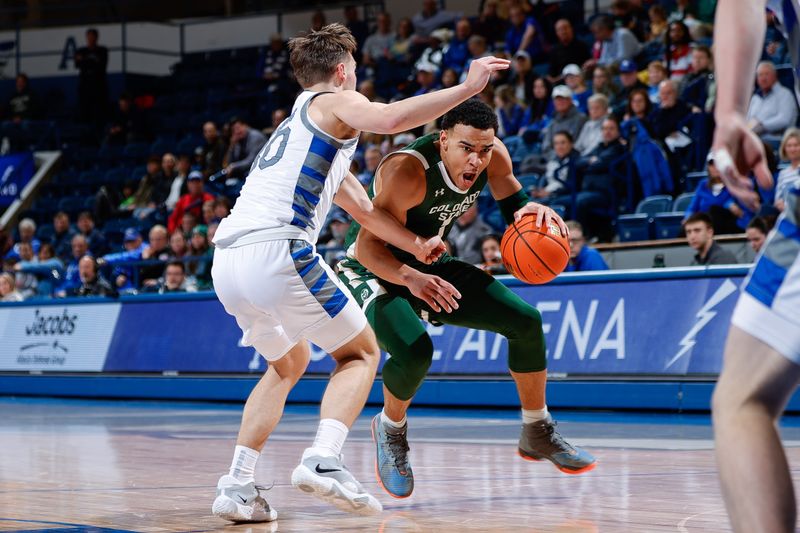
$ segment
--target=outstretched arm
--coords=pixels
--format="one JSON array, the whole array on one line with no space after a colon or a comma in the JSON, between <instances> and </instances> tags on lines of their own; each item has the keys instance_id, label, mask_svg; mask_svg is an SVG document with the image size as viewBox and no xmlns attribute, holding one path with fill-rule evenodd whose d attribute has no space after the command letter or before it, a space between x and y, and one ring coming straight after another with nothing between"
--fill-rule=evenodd
<instances>
[{"instance_id":1,"label":"outstretched arm","mask_svg":"<svg viewBox=\"0 0 800 533\"><path fill-rule=\"evenodd\" d=\"M482 91L493 72L509 68L509 60L489 56L471 62L469 73L464 83L445 89L387 104L372 102L356 91L342 91L336 95L336 104L333 109L333 114L341 121L354 129L384 134L391 134L401 132L421 126L434 120L454 107Z\"/></svg>"}]
</instances>

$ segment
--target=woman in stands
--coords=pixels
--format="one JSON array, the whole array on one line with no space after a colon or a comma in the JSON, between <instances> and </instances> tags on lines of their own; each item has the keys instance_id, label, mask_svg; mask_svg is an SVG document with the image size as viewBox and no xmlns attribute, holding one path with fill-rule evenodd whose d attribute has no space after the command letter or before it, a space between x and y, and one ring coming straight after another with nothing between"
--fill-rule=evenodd
<instances>
[{"instance_id":1,"label":"woman in stands","mask_svg":"<svg viewBox=\"0 0 800 533\"><path fill-rule=\"evenodd\" d=\"M775 200L774 205L778 210L784 211L786 196L793 187L800 187L800 130L793 127L786 130L781 143L779 153L781 160L789 162L789 165L781 170L778 176L775 191Z\"/></svg>"},{"instance_id":2,"label":"woman in stands","mask_svg":"<svg viewBox=\"0 0 800 533\"><path fill-rule=\"evenodd\" d=\"M610 72L606 67L596 66L593 72L592 83L592 88L593 94L604 94L610 101L614 99L618 91L617 87L614 83Z\"/></svg>"}]
</instances>

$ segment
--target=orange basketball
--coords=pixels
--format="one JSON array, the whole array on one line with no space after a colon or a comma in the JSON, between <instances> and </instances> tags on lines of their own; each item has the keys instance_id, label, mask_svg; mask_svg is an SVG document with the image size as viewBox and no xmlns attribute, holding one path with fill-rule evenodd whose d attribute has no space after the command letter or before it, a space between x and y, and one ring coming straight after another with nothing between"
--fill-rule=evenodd
<instances>
[{"instance_id":1,"label":"orange basketball","mask_svg":"<svg viewBox=\"0 0 800 533\"><path fill-rule=\"evenodd\" d=\"M562 235L559 226L554 222L547 226L536 227L536 215L526 215L516 222L508 226L504 234L500 245L503 263L508 271L518 279L533 284L543 284L552 280L566 268L570 255L570 249L567 237Z\"/></svg>"}]
</instances>

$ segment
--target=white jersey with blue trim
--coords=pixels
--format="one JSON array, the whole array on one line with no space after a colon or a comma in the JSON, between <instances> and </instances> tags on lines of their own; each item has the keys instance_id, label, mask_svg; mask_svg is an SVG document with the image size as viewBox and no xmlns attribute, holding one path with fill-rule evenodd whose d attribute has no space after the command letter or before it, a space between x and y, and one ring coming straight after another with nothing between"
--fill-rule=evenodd
<instances>
[{"instance_id":1,"label":"white jersey with blue trim","mask_svg":"<svg viewBox=\"0 0 800 533\"><path fill-rule=\"evenodd\" d=\"M324 93L305 91L296 99L290 116L277 128L254 161L240 194L229 216L222 220L215 234L214 243L219 249L264 241L284 239L300 239L315 244L332 204L333 198L347 174L357 145L358 138L343 140L332 137L314 123L307 112L312 99Z\"/></svg>"},{"instance_id":2,"label":"white jersey with blue trim","mask_svg":"<svg viewBox=\"0 0 800 533\"><path fill-rule=\"evenodd\" d=\"M795 92L800 100L800 3L796 0L767 0L767 8L775 14L779 24L779 28L786 38L795 77Z\"/></svg>"}]
</instances>

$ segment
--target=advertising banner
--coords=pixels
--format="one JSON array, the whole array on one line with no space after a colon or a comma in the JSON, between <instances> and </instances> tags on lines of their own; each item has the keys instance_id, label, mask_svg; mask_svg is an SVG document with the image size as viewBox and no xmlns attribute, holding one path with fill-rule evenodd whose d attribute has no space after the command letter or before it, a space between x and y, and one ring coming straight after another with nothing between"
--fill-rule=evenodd
<instances>
[{"instance_id":1,"label":"advertising banner","mask_svg":"<svg viewBox=\"0 0 800 533\"><path fill-rule=\"evenodd\" d=\"M19 198L21 192L31 179L35 172L35 165L32 153L21 153L0 157L0 207L7 207Z\"/></svg>"}]
</instances>

